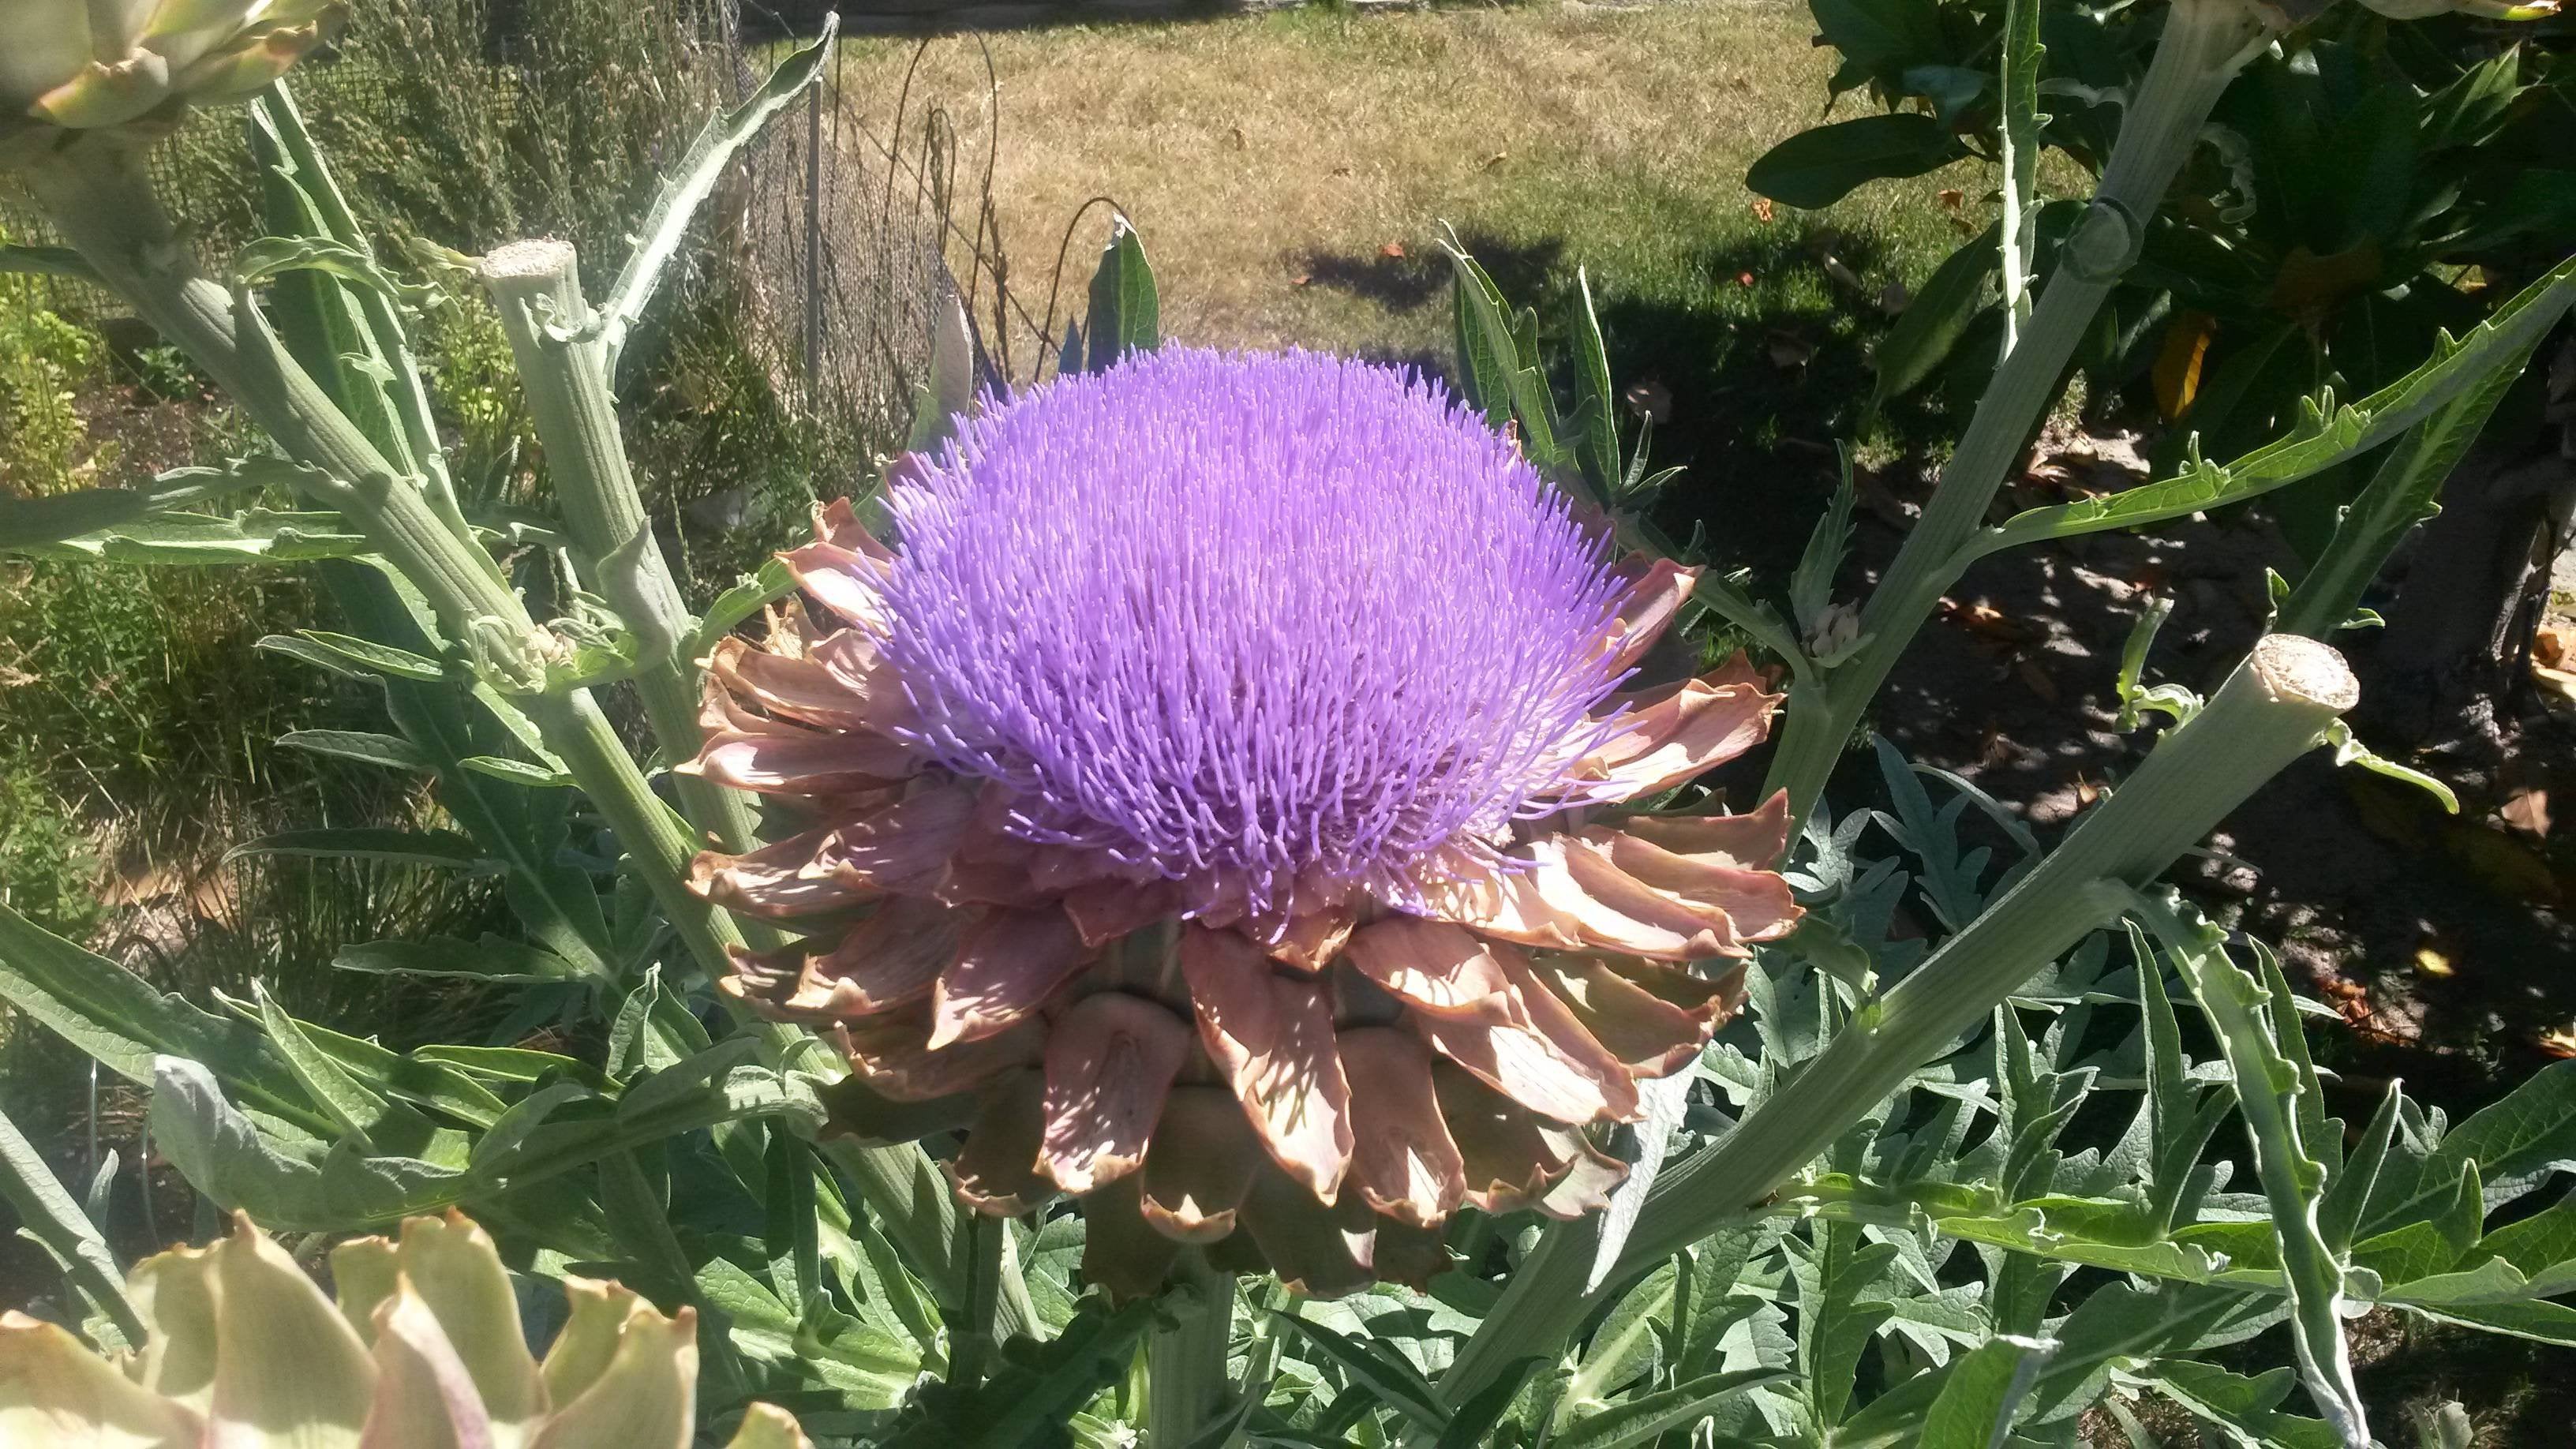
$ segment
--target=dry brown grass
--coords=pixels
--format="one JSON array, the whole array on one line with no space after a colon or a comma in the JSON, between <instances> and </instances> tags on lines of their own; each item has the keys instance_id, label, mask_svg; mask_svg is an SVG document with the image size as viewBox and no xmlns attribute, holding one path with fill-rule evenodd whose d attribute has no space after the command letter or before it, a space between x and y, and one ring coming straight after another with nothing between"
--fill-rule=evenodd
<instances>
[{"instance_id":1,"label":"dry brown grass","mask_svg":"<svg viewBox=\"0 0 2576 1449\"><path fill-rule=\"evenodd\" d=\"M913 83L912 107L947 106L969 137L959 173L975 179L987 161L1016 286L1039 309L1067 219L1093 194L1114 196L1138 224L1161 279L1166 335L1199 341L1413 353L1440 350L1448 316L1435 242L1444 221L1528 278L1590 270L1596 289L1662 294L1673 305L1719 307L1741 273L1710 263L1763 224L1740 180L1753 157L1818 115L1832 53L1810 47L1811 20L1794 0L1678 0L1631 13L1555 4L1353 17L1317 12L1192 24L1019 32L989 37L1002 111L997 156L985 121L984 57L972 40L934 43ZM1869 284L1918 278L1950 233L1931 208L1931 181L1867 191L1822 218L1838 229L1879 239ZM847 100L877 137L888 135L912 48L907 42L855 41L842 76ZM1104 219L1095 216L1078 238L1067 284L1078 290Z\"/></svg>"}]
</instances>

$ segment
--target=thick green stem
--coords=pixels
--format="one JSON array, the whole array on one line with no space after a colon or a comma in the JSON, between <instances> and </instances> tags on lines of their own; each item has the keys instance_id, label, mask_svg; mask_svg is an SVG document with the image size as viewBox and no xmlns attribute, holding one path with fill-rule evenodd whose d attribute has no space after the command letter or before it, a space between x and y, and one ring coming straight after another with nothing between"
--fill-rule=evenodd
<instances>
[{"instance_id":1,"label":"thick green stem","mask_svg":"<svg viewBox=\"0 0 2576 1449\"><path fill-rule=\"evenodd\" d=\"M2067 366L2111 289L2134 259L2151 218L2225 87L2268 36L2265 20L2246 0L2175 0L2149 71L2136 91L2091 206L2061 250L2057 267L2018 343L2000 366L1918 522L1863 608L1861 627L1869 642L1833 669L1803 708L1793 699L1764 791L1787 789L1794 819L1811 812L1836 762L1896 662L1968 560L1962 549L1980 525L2022 449L2058 395Z\"/></svg>"},{"instance_id":2,"label":"thick green stem","mask_svg":"<svg viewBox=\"0 0 2576 1449\"><path fill-rule=\"evenodd\" d=\"M2357 686L2339 653L2310 639L2267 636L2198 715L2169 733L2123 786L2084 820L2046 860L1884 996L1861 1007L1848 1027L1714 1148L1664 1169L1602 1291L1618 1291L1633 1275L1753 1208L1901 1086L1907 1077L1981 1023L2017 988L2127 906L2134 888L2150 882L2272 775L2316 743L2323 728L2357 701ZM1592 1230L1573 1225L1548 1237L1515 1277L1440 1386L1446 1399L1463 1403L1505 1365L1531 1353L1553 1354L1598 1300L1583 1294Z\"/></svg>"},{"instance_id":3,"label":"thick green stem","mask_svg":"<svg viewBox=\"0 0 2576 1449\"><path fill-rule=\"evenodd\" d=\"M487 555L442 519L417 480L399 473L284 349L252 309L200 274L153 194L139 158L128 146L101 144L73 149L26 173L27 182L65 237L140 316L192 357L309 475L308 489L351 521L432 606L450 639L473 640L499 635L540 655L547 641ZM585 690L527 699L526 708L575 780L615 828L636 869L698 961L712 976L728 969L726 947L741 941L729 918L687 892L683 883L692 849Z\"/></svg>"},{"instance_id":4,"label":"thick green stem","mask_svg":"<svg viewBox=\"0 0 2576 1449\"><path fill-rule=\"evenodd\" d=\"M522 702L546 740L615 831L619 845L694 958L714 980L730 970L728 949L743 942L729 915L693 895L686 887L688 865L696 850L678 818L653 794L621 740L586 690L566 694L537 696Z\"/></svg>"},{"instance_id":5,"label":"thick green stem","mask_svg":"<svg viewBox=\"0 0 2576 1449\"><path fill-rule=\"evenodd\" d=\"M1194 1442L1226 1408L1233 1388L1227 1369L1237 1285L1233 1275L1217 1273L1195 1263L1186 1280L1163 1300L1170 1319L1153 1330L1147 1341L1147 1411L1145 1445L1150 1449L1179 1449Z\"/></svg>"},{"instance_id":6,"label":"thick green stem","mask_svg":"<svg viewBox=\"0 0 2576 1449\"><path fill-rule=\"evenodd\" d=\"M479 270L497 305L545 454L553 491L576 550L592 570L597 586L636 638L639 647L636 681L649 724L665 759L678 762L695 754L699 743L697 666L680 655L694 623L654 536L624 449L602 341L580 283L575 248L557 240L528 240L501 247L482 259ZM696 776L675 777L685 815L724 850L740 853L756 844L757 817L747 797Z\"/></svg>"},{"instance_id":7,"label":"thick green stem","mask_svg":"<svg viewBox=\"0 0 2576 1449\"><path fill-rule=\"evenodd\" d=\"M514 640L524 640L535 630L523 606L485 554L442 521L414 481L398 472L252 314L240 315L232 292L201 275L155 196L133 143L118 137L82 143L20 174L41 207L105 285L209 374L294 460L318 472L309 485L316 498L355 522L373 545L430 600L453 638L472 636L477 619L497 619Z\"/></svg>"}]
</instances>

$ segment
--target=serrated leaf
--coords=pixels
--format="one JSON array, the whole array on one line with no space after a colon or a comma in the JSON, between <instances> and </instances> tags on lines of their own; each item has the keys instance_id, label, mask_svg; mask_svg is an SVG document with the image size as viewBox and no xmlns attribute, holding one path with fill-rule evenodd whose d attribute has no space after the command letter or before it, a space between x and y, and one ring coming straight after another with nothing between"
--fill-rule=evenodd
<instances>
[{"instance_id":1,"label":"serrated leaf","mask_svg":"<svg viewBox=\"0 0 2576 1449\"><path fill-rule=\"evenodd\" d=\"M1625 1449L1651 1441L1663 1433L1700 1421L1733 1398L1757 1386L1778 1382L1788 1377L1784 1369L1758 1368L1704 1375L1666 1389L1621 1400L1615 1404L1587 1413L1547 1442L1556 1449Z\"/></svg>"},{"instance_id":2,"label":"serrated leaf","mask_svg":"<svg viewBox=\"0 0 2576 1449\"><path fill-rule=\"evenodd\" d=\"M557 789L574 787L577 783L567 771L499 756L476 755L463 757L457 762L462 768L493 779L531 788Z\"/></svg>"},{"instance_id":3,"label":"serrated leaf","mask_svg":"<svg viewBox=\"0 0 2576 1449\"><path fill-rule=\"evenodd\" d=\"M1271 1309L1271 1318L1310 1345L1323 1359L1433 1436L1445 1431L1450 1418L1435 1389L1414 1366L1381 1344L1354 1338L1288 1311Z\"/></svg>"},{"instance_id":4,"label":"serrated leaf","mask_svg":"<svg viewBox=\"0 0 2576 1449\"><path fill-rule=\"evenodd\" d=\"M417 745L401 737L369 732L337 730L298 730L279 737L278 744L330 757L422 773L436 773L436 761Z\"/></svg>"},{"instance_id":5,"label":"serrated leaf","mask_svg":"<svg viewBox=\"0 0 2576 1449\"><path fill-rule=\"evenodd\" d=\"M1585 270L1578 267L1578 295L1581 303L1575 330L1578 441L1576 452L1583 471L1597 498L1610 499L1620 495L1623 476L1617 430L1618 401L1615 395L1607 355Z\"/></svg>"},{"instance_id":6,"label":"serrated leaf","mask_svg":"<svg viewBox=\"0 0 2576 1449\"><path fill-rule=\"evenodd\" d=\"M708 119L669 176L637 231L638 242L623 266L598 320L606 370L614 377L628 329L641 318L700 206L713 193L731 159L801 92L819 82L834 45L838 23L838 12L827 12L820 33L811 43L793 50L737 108Z\"/></svg>"},{"instance_id":7,"label":"serrated leaf","mask_svg":"<svg viewBox=\"0 0 2576 1449\"><path fill-rule=\"evenodd\" d=\"M2325 640L2359 614L2362 593L2408 534L2440 511L2435 501L2446 479L2478 437L2499 404L2520 379L2539 340L2537 334L2519 354L2507 353L2480 382L2468 386L2392 447L2357 498L2340 513L2329 542L2279 609L2274 629Z\"/></svg>"},{"instance_id":8,"label":"serrated leaf","mask_svg":"<svg viewBox=\"0 0 2576 1449\"><path fill-rule=\"evenodd\" d=\"M538 947L487 935L475 943L438 935L416 940L385 940L344 946L330 963L338 969L363 973L481 981L496 984L542 984L582 979L580 968Z\"/></svg>"},{"instance_id":9,"label":"serrated leaf","mask_svg":"<svg viewBox=\"0 0 2576 1449\"><path fill-rule=\"evenodd\" d=\"M150 505L146 494L126 489L87 489L43 497L20 497L0 493L0 552L26 551L96 532L139 518Z\"/></svg>"},{"instance_id":10,"label":"serrated leaf","mask_svg":"<svg viewBox=\"0 0 2576 1449\"><path fill-rule=\"evenodd\" d=\"M150 514L18 550L36 557L152 565L215 565L235 563L300 561L358 556L368 551L368 540L347 528L337 513L283 512L254 509L228 517L182 512Z\"/></svg>"},{"instance_id":11,"label":"serrated leaf","mask_svg":"<svg viewBox=\"0 0 2576 1449\"><path fill-rule=\"evenodd\" d=\"M764 562L756 572L719 594L683 644L679 657L691 664L706 658L721 640L768 605L794 594L797 585L784 563L774 558Z\"/></svg>"},{"instance_id":12,"label":"serrated leaf","mask_svg":"<svg viewBox=\"0 0 2576 1449\"><path fill-rule=\"evenodd\" d=\"M2288 1016L2291 1006L2226 958L2216 929L2190 923L2163 899L2142 897L2142 914L2165 943L2210 1019L2238 1085L2238 1107L2248 1131L2277 1238L2292 1310L2293 1340L2309 1392L2330 1425L2351 1449L2368 1449L2371 1439L2341 1324L2343 1272L2319 1229L2318 1210L2326 1169L2301 1142L2302 1096L2316 1088L2282 1052L2265 1015Z\"/></svg>"},{"instance_id":13,"label":"serrated leaf","mask_svg":"<svg viewBox=\"0 0 2576 1449\"><path fill-rule=\"evenodd\" d=\"M311 1130L329 1131L331 1119L312 1102L274 1047L252 1026L204 1011L173 994L164 994L127 969L46 932L0 903L0 996L112 1071L144 1086L153 1082L157 1056L181 1056L206 1065L263 1110Z\"/></svg>"},{"instance_id":14,"label":"serrated leaf","mask_svg":"<svg viewBox=\"0 0 2576 1449\"><path fill-rule=\"evenodd\" d=\"M2008 1439L2014 1419L2058 1345L2054 1340L2001 1334L1958 1360L1948 1373L1939 1394L1925 1414L1919 1449L2001 1449Z\"/></svg>"},{"instance_id":15,"label":"serrated leaf","mask_svg":"<svg viewBox=\"0 0 2576 1449\"><path fill-rule=\"evenodd\" d=\"M2301 402L2301 421L2289 434L2222 467L2193 458L2179 475L2102 498L2024 512L1978 534L1962 551L1963 560L2026 544L2111 529L2132 528L2246 500L2310 475L2395 438L2467 390L2484 385L2498 367L2518 369L2521 357L2576 301L2576 259L2571 258L2499 308L2461 340L2438 347L2435 356L2405 376L2356 403L2337 407L2330 390Z\"/></svg>"},{"instance_id":16,"label":"serrated leaf","mask_svg":"<svg viewBox=\"0 0 2576 1449\"><path fill-rule=\"evenodd\" d=\"M1041 1345L1017 1338L1000 1347L1001 1365L982 1386L936 1385L925 1388L896 1431L877 1441L883 1449L1017 1449L1040 1441L1045 1427L1060 1424L1129 1367L1137 1341L1154 1321L1155 1304L1141 1300L1113 1312L1088 1302L1056 1337Z\"/></svg>"},{"instance_id":17,"label":"serrated leaf","mask_svg":"<svg viewBox=\"0 0 2576 1449\"><path fill-rule=\"evenodd\" d=\"M2285 1366L2250 1378L2216 1366L2185 1359L2158 1360L2143 1377L2144 1382L2225 1434L2230 1443L2243 1449L2339 1449L2341 1442L2333 1428L2322 1421L2280 1412L2277 1408L2292 1388L2296 1375Z\"/></svg>"},{"instance_id":18,"label":"serrated leaf","mask_svg":"<svg viewBox=\"0 0 2576 1449\"><path fill-rule=\"evenodd\" d=\"M397 648L338 633L308 629L299 631L295 639L359 670L373 674L433 683L443 681L448 673L439 661ZM265 636L254 647L273 650L290 641L284 636ZM309 658L303 651L283 651Z\"/></svg>"}]
</instances>

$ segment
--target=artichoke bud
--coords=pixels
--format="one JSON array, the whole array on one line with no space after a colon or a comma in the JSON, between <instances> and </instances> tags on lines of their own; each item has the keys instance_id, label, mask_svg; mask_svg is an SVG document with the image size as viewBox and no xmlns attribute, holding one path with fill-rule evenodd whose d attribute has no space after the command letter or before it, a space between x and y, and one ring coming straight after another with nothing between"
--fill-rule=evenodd
<instances>
[{"instance_id":1,"label":"artichoke bud","mask_svg":"<svg viewBox=\"0 0 2576 1449\"><path fill-rule=\"evenodd\" d=\"M251 97L338 30L348 11L342 0L14 0L0 51L0 154L81 132L167 123L185 105L226 103Z\"/></svg>"},{"instance_id":2,"label":"artichoke bud","mask_svg":"<svg viewBox=\"0 0 2576 1449\"><path fill-rule=\"evenodd\" d=\"M94 1353L65 1329L16 1312L0 1313L0 1444L230 1445L242 1449L329 1449L432 1444L604 1449L689 1442L695 1424L696 1316L686 1306L668 1316L620 1285L565 1278L570 1315L541 1359L525 1343L512 1282L488 1235L452 1209L446 1216L407 1218L397 1238L366 1237L340 1244L329 1256L336 1299L239 1213L230 1236L206 1248L169 1251L136 1265L127 1290L149 1332L142 1350L118 1363ZM734 1449L810 1449L809 1442L781 1410L753 1405Z\"/></svg>"}]
</instances>

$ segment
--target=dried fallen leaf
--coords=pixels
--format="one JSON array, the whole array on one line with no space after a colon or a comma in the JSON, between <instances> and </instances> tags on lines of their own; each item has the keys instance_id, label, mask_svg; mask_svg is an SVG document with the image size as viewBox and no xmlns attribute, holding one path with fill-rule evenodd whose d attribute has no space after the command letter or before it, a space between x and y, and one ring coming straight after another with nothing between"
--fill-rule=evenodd
<instances>
[{"instance_id":1,"label":"dried fallen leaf","mask_svg":"<svg viewBox=\"0 0 2576 1449\"><path fill-rule=\"evenodd\" d=\"M2576 626L2562 623L2548 623L2539 627L2535 633L2531 655L2531 670L2535 681L2566 699L2576 700Z\"/></svg>"},{"instance_id":2,"label":"dried fallen leaf","mask_svg":"<svg viewBox=\"0 0 2576 1449\"><path fill-rule=\"evenodd\" d=\"M1775 205L1771 199L1758 196L1751 201L1751 210L1758 220L1765 224L1771 223L1775 216Z\"/></svg>"},{"instance_id":3,"label":"dried fallen leaf","mask_svg":"<svg viewBox=\"0 0 2576 1449\"><path fill-rule=\"evenodd\" d=\"M2518 790L2507 799L2499 813L2508 825L2538 837L2547 837L2552 824L2548 789L2534 786Z\"/></svg>"},{"instance_id":4,"label":"dried fallen leaf","mask_svg":"<svg viewBox=\"0 0 2576 1449\"><path fill-rule=\"evenodd\" d=\"M2053 678L2033 660L2023 658L2015 662L2014 669L2016 676L2044 702L2053 705L2061 702L2061 691Z\"/></svg>"},{"instance_id":5,"label":"dried fallen leaf","mask_svg":"<svg viewBox=\"0 0 2576 1449\"><path fill-rule=\"evenodd\" d=\"M1407 255L1404 246L1399 242L1390 241L1382 245L1379 249L1379 254L1383 257L1391 259L1402 259Z\"/></svg>"},{"instance_id":6,"label":"dried fallen leaf","mask_svg":"<svg viewBox=\"0 0 2576 1449\"><path fill-rule=\"evenodd\" d=\"M1498 151L1486 159L1481 165L1480 170L1490 170L1506 161L1509 156L1508 151Z\"/></svg>"},{"instance_id":7,"label":"dried fallen leaf","mask_svg":"<svg viewBox=\"0 0 2576 1449\"><path fill-rule=\"evenodd\" d=\"M1944 211L1955 213L1961 211L1964 204L1964 192L1957 188L1943 188L1936 193L1937 200Z\"/></svg>"},{"instance_id":8,"label":"dried fallen leaf","mask_svg":"<svg viewBox=\"0 0 2576 1449\"><path fill-rule=\"evenodd\" d=\"M2439 979L2452 977L2457 973L2451 956L2435 942L2428 940L2416 949L2413 959L2414 967L2419 974Z\"/></svg>"},{"instance_id":9,"label":"dried fallen leaf","mask_svg":"<svg viewBox=\"0 0 2576 1449\"><path fill-rule=\"evenodd\" d=\"M2546 906L2559 904L2563 897L2561 886L2549 864L2520 841L2472 823L2459 822L2446 829L2443 838L2452 855L2474 874L2482 885L2508 899Z\"/></svg>"},{"instance_id":10,"label":"dried fallen leaf","mask_svg":"<svg viewBox=\"0 0 2576 1449\"><path fill-rule=\"evenodd\" d=\"M1309 285L1312 281L1312 275L1301 273L1292 279L1292 286L1303 287Z\"/></svg>"},{"instance_id":11,"label":"dried fallen leaf","mask_svg":"<svg viewBox=\"0 0 2576 1449\"><path fill-rule=\"evenodd\" d=\"M1738 287L1751 288L1755 282L1754 274L1748 270L1739 273L1737 280Z\"/></svg>"},{"instance_id":12,"label":"dried fallen leaf","mask_svg":"<svg viewBox=\"0 0 2576 1449\"><path fill-rule=\"evenodd\" d=\"M2036 637L2037 630L2027 623L2013 619L2002 611L1982 601L1964 602L1945 597L1938 604L1941 616L1945 621L1987 638L2005 642L2024 642Z\"/></svg>"}]
</instances>

